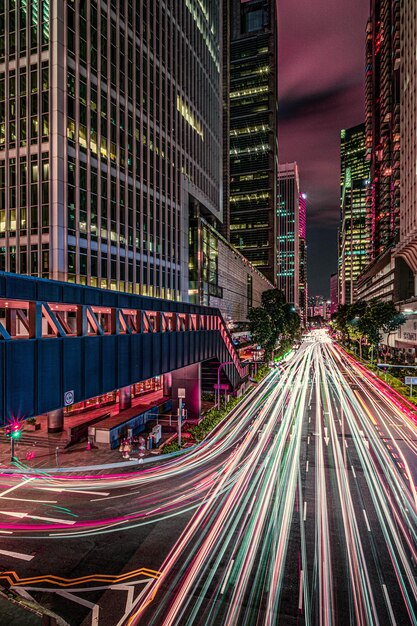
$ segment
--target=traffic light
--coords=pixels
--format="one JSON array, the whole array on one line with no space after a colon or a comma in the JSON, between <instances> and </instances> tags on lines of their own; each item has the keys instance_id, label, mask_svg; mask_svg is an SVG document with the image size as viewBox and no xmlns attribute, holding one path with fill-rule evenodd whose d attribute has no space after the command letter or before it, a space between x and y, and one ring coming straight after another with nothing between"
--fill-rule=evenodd
<instances>
[{"instance_id":1,"label":"traffic light","mask_svg":"<svg viewBox=\"0 0 417 626\"><path fill-rule=\"evenodd\" d=\"M21 437L22 433L22 428L20 423L14 423L6 426L4 431L7 438L18 439Z\"/></svg>"},{"instance_id":2,"label":"traffic light","mask_svg":"<svg viewBox=\"0 0 417 626\"><path fill-rule=\"evenodd\" d=\"M20 438L22 434L22 430L21 429L20 424L16 424L12 426L11 437L14 439L18 439Z\"/></svg>"}]
</instances>

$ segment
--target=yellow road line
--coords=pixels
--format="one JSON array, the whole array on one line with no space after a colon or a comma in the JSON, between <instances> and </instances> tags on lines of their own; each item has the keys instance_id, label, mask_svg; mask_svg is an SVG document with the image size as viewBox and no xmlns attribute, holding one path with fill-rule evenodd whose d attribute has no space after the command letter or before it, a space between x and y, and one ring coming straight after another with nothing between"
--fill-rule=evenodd
<instances>
[{"instance_id":1,"label":"yellow road line","mask_svg":"<svg viewBox=\"0 0 417 626\"><path fill-rule=\"evenodd\" d=\"M140 575L156 579L160 577L161 573L157 571L146 568L139 569L120 575L114 575L94 574L82 577L74 578L67 578L56 576L52 574L41 576L22 578L14 571L5 571L0 574L0 580L6 580L12 586L22 586L35 583L46 583L63 587L67 587L88 582L107 582L113 584L120 583Z\"/></svg>"}]
</instances>

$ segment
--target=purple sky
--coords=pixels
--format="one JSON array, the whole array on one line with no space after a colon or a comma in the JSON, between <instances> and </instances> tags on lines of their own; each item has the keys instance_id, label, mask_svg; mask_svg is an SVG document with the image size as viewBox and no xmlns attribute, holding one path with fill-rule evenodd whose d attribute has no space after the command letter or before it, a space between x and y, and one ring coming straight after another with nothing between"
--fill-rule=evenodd
<instances>
[{"instance_id":1,"label":"purple sky","mask_svg":"<svg viewBox=\"0 0 417 626\"><path fill-rule=\"evenodd\" d=\"M307 226L309 293L329 296L329 275L337 269L337 231L339 220L340 130L364 122L364 78L366 21L369 14L369 2L365 0L278 0L279 34L279 158L281 163L298 161L301 187L307 195Z\"/></svg>"}]
</instances>

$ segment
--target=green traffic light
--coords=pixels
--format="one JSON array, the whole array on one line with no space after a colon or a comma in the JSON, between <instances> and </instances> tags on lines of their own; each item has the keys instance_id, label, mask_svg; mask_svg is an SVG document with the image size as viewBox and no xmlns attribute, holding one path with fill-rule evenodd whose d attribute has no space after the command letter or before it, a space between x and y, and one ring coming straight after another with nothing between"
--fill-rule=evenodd
<instances>
[{"instance_id":1,"label":"green traffic light","mask_svg":"<svg viewBox=\"0 0 417 626\"><path fill-rule=\"evenodd\" d=\"M18 439L20 438L22 433L21 434L21 430L15 430L14 432L13 430L12 436L14 439Z\"/></svg>"}]
</instances>

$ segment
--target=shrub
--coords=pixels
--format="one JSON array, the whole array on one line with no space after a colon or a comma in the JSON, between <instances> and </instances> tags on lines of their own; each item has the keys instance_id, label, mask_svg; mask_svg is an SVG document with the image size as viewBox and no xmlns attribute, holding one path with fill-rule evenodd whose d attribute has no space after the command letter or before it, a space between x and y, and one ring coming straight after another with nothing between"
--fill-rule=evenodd
<instances>
[{"instance_id":1,"label":"shrub","mask_svg":"<svg viewBox=\"0 0 417 626\"><path fill-rule=\"evenodd\" d=\"M175 452L182 450L177 441L173 441L163 446L162 451L163 454L167 454Z\"/></svg>"}]
</instances>

